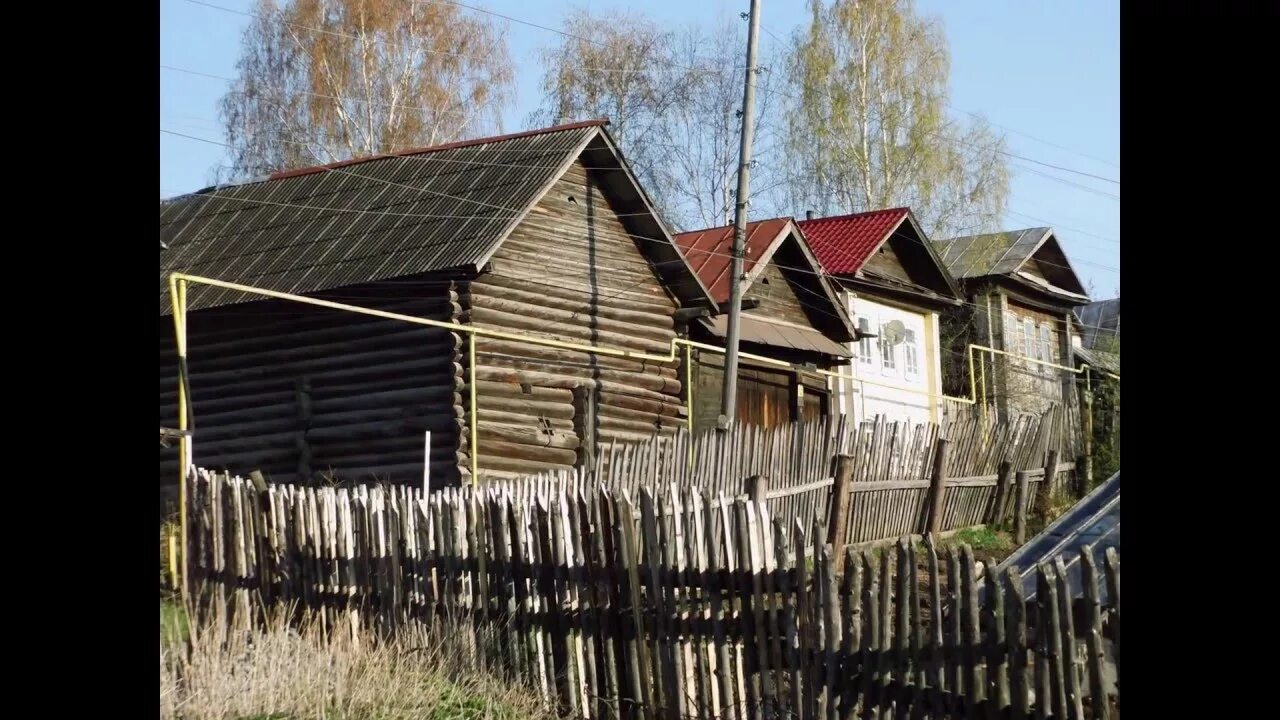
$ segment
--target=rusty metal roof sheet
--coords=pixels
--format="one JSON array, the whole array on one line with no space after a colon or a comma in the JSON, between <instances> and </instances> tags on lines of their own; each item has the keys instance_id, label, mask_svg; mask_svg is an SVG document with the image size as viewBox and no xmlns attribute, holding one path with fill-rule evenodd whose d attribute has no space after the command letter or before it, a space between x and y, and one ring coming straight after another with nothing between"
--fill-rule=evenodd
<instances>
[{"instance_id":1,"label":"rusty metal roof sheet","mask_svg":"<svg viewBox=\"0 0 1280 720\"><path fill-rule=\"evenodd\" d=\"M740 334L741 341L811 352L815 352L838 357L852 357L849 348L832 340L817 330L769 320L747 314L741 315ZM723 338L727 336L728 315L719 315L711 318L703 318L699 321L717 337Z\"/></svg>"},{"instance_id":2,"label":"rusty metal roof sheet","mask_svg":"<svg viewBox=\"0 0 1280 720\"><path fill-rule=\"evenodd\" d=\"M732 246L735 227L731 225L679 233L674 236L675 242L695 272L710 291L713 300L719 305L730 301ZM761 260L771 256L776 245L782 241L782 233L790 226L791 218L782 217L747 223L744 252L743 273L749 277L754 277L754 271Z\"/></svg>"}]
</instances>

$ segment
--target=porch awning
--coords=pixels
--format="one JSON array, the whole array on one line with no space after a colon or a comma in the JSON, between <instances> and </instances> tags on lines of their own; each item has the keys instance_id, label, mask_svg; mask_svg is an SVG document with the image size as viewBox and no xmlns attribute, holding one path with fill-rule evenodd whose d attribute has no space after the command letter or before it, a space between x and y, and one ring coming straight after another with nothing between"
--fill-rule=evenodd
<instances>
[{"instance_id":1,"label":"porch awning","mask_svg":"<svg viewBox=\"0 0 1280 720\"><path fill-rule=\"evenodd\" d=\"M850 350L845 346L829 338L817 330L771 321L751 315L741 314L740 335L741 341L797 350L820 353L840 357L852 357ZM719 315L711 318L703 318L699 321L716 337L723 338L727 337L728 315Z\"/></svg>"}]
</instances>

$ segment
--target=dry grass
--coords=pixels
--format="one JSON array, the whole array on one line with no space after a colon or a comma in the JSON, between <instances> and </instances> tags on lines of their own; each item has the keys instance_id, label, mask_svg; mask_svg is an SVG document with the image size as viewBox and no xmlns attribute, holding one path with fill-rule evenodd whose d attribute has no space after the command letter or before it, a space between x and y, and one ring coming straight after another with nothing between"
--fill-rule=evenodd
<instances>
[{"instance_id":1,"label":"dry grass","mask_svg":"<svg viewBox=\"0 0 1280 720\"><path fill-rule=\"evenodd\" d=\"M326 633L314 619L290 626L278 618L262 629L227 629L224 622L204 624L202 629L192 628L188 642L161 641L160 694L161 717L197 720L375 719L480 720L535 720L552 717L535 695L517 683L500 680L476 667L453 636L430 631L421 626L408 627L389 639L379 640L367 631L354 637L349 627L339 632Z\"/></svg>"}]
</instances>

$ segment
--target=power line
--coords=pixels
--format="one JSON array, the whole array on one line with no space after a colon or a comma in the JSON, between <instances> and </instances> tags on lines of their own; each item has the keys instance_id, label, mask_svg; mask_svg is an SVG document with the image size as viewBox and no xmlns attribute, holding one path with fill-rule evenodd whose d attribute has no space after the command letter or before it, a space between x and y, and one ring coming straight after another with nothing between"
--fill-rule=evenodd
<instances>
[{"instance_id":1,"label":"power line","mask_svg":"<svg viewBox=\"0 0 1280 720\"><path fill-rule=\"evenodd\" d=\"M1121 200L1120 196L1095 188L1085 185L1016 163L1011 163L1012 166L1019 169L1051 180L1059 183L1114 200L1118 202Z\"/></svg>"},{"instance_id":2,"label":"power line","mask_svg":"<svg viewBox=\"0 0 1280 720\"><path fill-rule=\"evenodd\" d=\"M254 12L239 10L199 0L183 0L188 3L240 16L264 19L268 17ZM285 21L285 24L292 28L353 40L362 40L361 36ZM489 62L490 57L464 54L421 47L414 50L430 54L473 60L480 62ZM644 70L593 66L581 68L592 72L628 74L636 74L648 72ZM456 3L427 0L424 4L453 5L482 12L499 17L510 19L503 15ZM383 42L387 47L400 48L402 44ZM579 36L560 33L572 37L585 40ZM533 25L542 29L553 30L539 25Z\"/></svg>"},{"instance_id":3,"label":"power line","mask_svg":"<svg viewBox=\"0 0 1280 720\"><path fill-rule=\"evenodd\" d=\"M350 208L339 208L244 198L216 194L216 191L202 194L205 198L272 205L322 211L366 213L397 217L416 217L428 219L482 220L489 221L510 219L490 216L462 215L444 215L395 212L387 210L366 210ZM348 175L391 185L395 185L417 191L425 189L347 172ZM226 145L219 142L162 129L161 132L216 145ZM517 215L521 210L502 206L490 205L490 207ZM1082 260L1076 261L1119 272L1118 268ZM657 239L627 233L630 237L651 242ZM319 171L328 172L342 171L342 168L332 168L320 167ZM1071 269L1071 267L1046 261L1040 261L1048 265ZM442 193L438 194L451 199L469 201L469 200ZM732 257L727 253L717 253L710 251L702 251L708 254ZM619 215L649 215L648 211ZM806 270L799 268L793 268L802 271ZM912 239L904 235L903 238Z\"/></svg>"},{"instance_id":4,"label":"power line","mask_svg":"<svg viewBox=\"0 0 1280 720\"><path fill-rule=\"evenodd\" d=\"M298 207L305 209L330 210L334 211L367 212L378 214L396 216L415 216L411 213L392 213L388 211L379 211L361 210L349 208L328 208L309 206L304 206L291 203L275 203L223 196L209 195L221 199L238 200L246 202L265 202L269 204ZM829 281L838 279L820 270L816 272L806 268L785 267L775 263L776 267L816 275ZM448 216L422 215L422 217L456 219L479 219L488 220L501 219L485 216ZM425 189L381 180L360 175L354 176L374 180L387 184L394 184L414 191L425 191ZM623 233L634 239L650 242L666 242L659 239L627 233ZM899 231L895 231L894 235L910 241L914 241L923 244L924 241L904 235ZM797 297L800 302L810 308L839 319L836 315L822 310L806 303ZM716 255L726 257L733 257L729 254L710 251L698 251L703 254ZM825 301L829 299L802 286L795 286L816 296ZM1045 264L1071 270L1070 265L1062 265L1046 261L1039 261ZM223 144L216 142L184 135L180 133L170 133L214 144ZM519 211L513 208L507 208L500 206L491 206L517 215ZM1077 261L1117 271L1118 269L1086 261ZM975 307L979 305L961 299L962 303ZM632 289L634 285L624 289L618 294L624 294ZM341 170L341 168L321 168L325 171ZM441 193L443 195L452 199L465 200L460 198ZM649 213L632 213L638 215L646 215ZM653 262L648 264L656 266ZM535 222L530 225L536 226Z\"/></svg>"}]
</instances>

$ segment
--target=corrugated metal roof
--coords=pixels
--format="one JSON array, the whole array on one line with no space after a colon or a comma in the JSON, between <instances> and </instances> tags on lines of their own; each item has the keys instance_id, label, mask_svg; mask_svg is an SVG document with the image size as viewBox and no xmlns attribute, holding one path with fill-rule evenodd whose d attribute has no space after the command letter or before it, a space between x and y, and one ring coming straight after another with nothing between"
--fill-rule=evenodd
<instances>
[{"instance_id":1,"label":"corrugated metal roof","mask_svg":"<svg viewBox=\"0 0 1280 720\"><path fill-rule=\"evenodd\" d=\"M400 276L474 265L487 258L560 172L601 129L606 121L592 121L505 136L489 138L277 174L267 180L214 188L160 203L160 240L169 247L160 254L161 315L169 313L166 276L175 270L290 293L306 293ZM240 293L199 285L190 288L187 302L191 310L253 300Z\"/></svg>"},{"instance_id":2,"label":"corrugated metal roof","mask_svg":"<svg viewBox=\"0 0 1280 720\"><path fill-rule=\"evenodd\" d=\"M1014 273L1027 261L1052 233L1050 228L1041 227L955 238L950 240L934 241L934 246L952 275L957 278L968 278Z\"/></svg>"},{"instance_id":3,"label":"corrugated metal roof","mask_svg":"<svg viewBox=\"0 0 1280 720\"><path fill-rule=\"evenodd\" d=\"M734 227L730 225L681 233L674 235L675 243L700 279L710 291L713 300L719 305L730 301L731 285L731 255ZM777 242L781 241L783 232L791 222L791 218L777 218L748 223L746 230L744 265L744 274L752 276L761 259L771 256Z\"/></svg>"},{"instance_id":4,"label":"corrugated metal roof","mask_svg":"<svg viewBox=\"0 0 1280 720\"><path fill-rule=\"evenodd\" d=\"M816 352L839 357L852 357L849 348L832 340L818 330L775 322L747 314L741 314L740 337L741 341L812 352ZM723 338L727 336L728 315L719 315L711 318L701 318L700 322L717 337Z\"/></svg>"},{"instance_id":5,"label":"corrugated metal roof","mask_svg":"<svg viewBox=\"0 0 1280 720\"><path fill-rule=\"evenodd\" d=\"M827 273L834 274L855 274L881 244L895 231L908 216L909 208L901 207L840 216L820 218L798 222L813 252Z\"/></svg>"},{"instance_id":6,"label":"corrugated metal roof","mask_svg":"<svg viewBox=\"0 0 1280 720\"><path fill-rule=\"evenodd\" d=\"M1120 325L1120 297L1108 300L1100 301L1075 308L1074 311L1082 327L1082 341L1087 348L1095 349L1099 338L1118 338Z\"/></svg>"},{"instance_id":7,"label":"corrugated metal roof","mask_svg":"<svg viewBox=\"0 0 1280 720\"><path fill-rule=\"evenodd\" d=\"M1038 590L1036 568L1043 563L1051 563L1061 555L1068 572L1067 582L1074 596L1081 592L1081 573L1079 554L1086 544L1094 548L1094 561L1097 567L1102 567L1104 553L1107 548L1120 548L1120 474L1118 470L1111 478L1101 484L1070 509L991 571L1002 577L1007 569L1013 568L1024 581L1024 598L1029 601L1034 599ZM1107 586L1105 582L1099 585L1103 602L1107 601Z\"/></svg>"},{"instance_id":8,"label":"corrugated metal roof","mask_svg":"<svg viewBox=\"0 0 1280 720\"><path fill-rule=\"evenodd\" d=\"M1120 375L1120 355L1117 353L1081 347L1073 347L1073 353L1080 360L1092 367Z\"/></svg>"}]
</instances>

